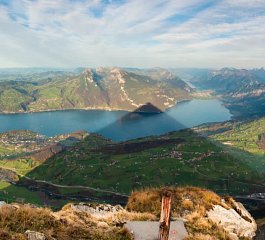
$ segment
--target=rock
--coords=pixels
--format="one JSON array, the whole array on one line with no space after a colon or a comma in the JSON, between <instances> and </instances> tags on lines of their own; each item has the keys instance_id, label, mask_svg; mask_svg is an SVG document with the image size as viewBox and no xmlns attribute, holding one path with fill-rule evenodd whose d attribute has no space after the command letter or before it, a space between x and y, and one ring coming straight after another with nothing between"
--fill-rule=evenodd
<instances>
[{"instance_id":1,"label":"rock","mask_svg":"<svg viewBox=\"0 0 265 240\"><path fill-rule=\"evenodd\" d=\"M124 207L123 209L120 205L112 206L108 204L85 204L81 203L79 204L72 204L71 206L72 210L76 211L77 212L85 212L90 214L94 216L95 217L108 217L114 213L121 212L119 211L124 211Z\"/></svg>"},{"instance_id":2,"label":"rock","mask_svg":"<svg viewBox=\"0 0 265 240\"><path fill-rule=\"evenodd\" d=\"M208 211L207 214L208 218L214 222L219 226L223 227L229 234L232 239L237 240L241 237L252 239L255 235L257 229L257 225L255 221L244 207L242 204L234 202L234 208L232 209L226 209L223 207L219 205L214 205L213 209Z\"/></svg>"},{"instance_id":3,"label":"rock","mask_svg":"<svg viewBox=\"0 0 265 240\"><path fill-rule=\"evenodd\" d=\"M107 228L105 229L109 228L109 225L105 222L104 222L101 221L97 223L97 227L100 228Z\"/></svg>"},{"instance_id":4,"label":"rock","mask_svg":"<svg viewBox=\"0 0 265 240\"><path fill-rule=\"evenodd\" d=\"M42 233L37 232L28 230L24 233L27 235L28 240L46 240L45 235Z\"/></svg>"}]
</instances>

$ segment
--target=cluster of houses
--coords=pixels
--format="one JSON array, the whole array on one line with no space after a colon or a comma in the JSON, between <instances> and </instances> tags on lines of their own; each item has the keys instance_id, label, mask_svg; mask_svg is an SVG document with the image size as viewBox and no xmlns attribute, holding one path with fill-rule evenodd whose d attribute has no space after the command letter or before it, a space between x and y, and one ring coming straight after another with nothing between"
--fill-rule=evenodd
<instances>
[{"instance_id":1,"label":"cluster of houses","mask_svg":"<svg viewBox=\"0 0 265 240\"><path fill-rule=\"evenodd\" d=\"M38 150L43 147L48 145L55 141L54 140L53 138L49 138L43 135L36 133L35 133L28 131L10 131L12 132L8 132L0 134L0 140L2 145L7 147L11 147L16 150L20 150L24 152L26 152Z\"/></svg>"},{"instance_id":2,"label":"cluster of houses","mask_svg":"<svg viewBox=\"0 0 265 240\"><path fill-rule=\"evenodd\" d=\"M68 140L71 136L71 134L61 135L56 136L52 137L48 137L44 135L30 131L26 130L13 130L15 131L11 131L4 133L0 133L0 137L1 147L13 150L15 154L22 153L30 153L37 152L50 146L52 146L64 141ZM10 156L14 154L10 153L5 153L1 156L0 152L0 157L9 157ZM76 138L73 140L79 140L80 139ZM70 145L69 143L66 144ZM71 142L73 142L72 139Z\"/></svg>"}]
</instances>

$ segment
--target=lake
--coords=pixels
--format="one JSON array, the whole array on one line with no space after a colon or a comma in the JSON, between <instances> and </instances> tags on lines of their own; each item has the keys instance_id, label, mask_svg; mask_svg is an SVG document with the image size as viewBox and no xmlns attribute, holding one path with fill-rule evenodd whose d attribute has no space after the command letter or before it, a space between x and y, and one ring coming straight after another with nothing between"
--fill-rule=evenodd
<instances>
[{"instance_id":1,"label":"lake","mask_svg":"<svg viewBox=\"0 0 265 240\"><path fill-rule=\"evenodd\" d=\"M194 100L180 103L164 112L159 114L139 113L131 113L124 111L83 110L73 110L20 114L0 114L0 132L4 132L9 130L28 129L49 136L53 136L59 134L67 133L79 130L85 130L89 132L95 132L117 141L125 140L152 135L157 135L172 131L195 126L204 123L225 121L231 119L232 115L230 114L229 110L225 108L219 100L215 99L208 100Z\"/></svg>"}]
</instances>

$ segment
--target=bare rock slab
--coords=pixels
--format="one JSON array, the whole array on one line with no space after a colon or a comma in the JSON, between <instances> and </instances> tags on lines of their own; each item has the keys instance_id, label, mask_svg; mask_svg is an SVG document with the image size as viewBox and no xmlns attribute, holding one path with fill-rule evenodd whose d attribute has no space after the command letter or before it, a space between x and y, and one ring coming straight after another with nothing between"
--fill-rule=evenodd
<instances>
[{"instance_id":1,"label":"bare rock slab","mask_svg":"<svg viewBox=\"0 0 265 240\"><path fill-rule=\"evenodd\" d=\"M213 209L209 210L207 213L207 215L209 219L225 229L229 234L231 239L235 240L239 240L241 238L239 237L244 238L253 239L256 233L257 227L257 225L255 221L250 214L244 207L241 203L234 202L234 208L236 209L226 209L223 207L219 205L214 205Z\"/></svg>"},{"instance_id":2,"label":"bare rock slab","mask_svg":"<svg viewBox=\"0 0 265 240\"><path fill-rule=\"evenodd\" d=\"M37 232L33 231L26 230L28 231L25 232L28 238L28 240L46 240L45 235L42 233Z\"/></svg>"},{"instance_id":3,"label":"bare rock slab","mask_svg":"<svg viewBox=\"0 0 265 240\"><path fill-rule=\"evenodd\" d=\"M133 235L135 240L158 240L159 226L159 222L143 221L130 221L125 224L125 226ZM183 222L183 221L179 220L177 221L172 221L170 225L170 231L169 240L181 240L188 236L188 234Z\"/></svg>"}]
</instances>

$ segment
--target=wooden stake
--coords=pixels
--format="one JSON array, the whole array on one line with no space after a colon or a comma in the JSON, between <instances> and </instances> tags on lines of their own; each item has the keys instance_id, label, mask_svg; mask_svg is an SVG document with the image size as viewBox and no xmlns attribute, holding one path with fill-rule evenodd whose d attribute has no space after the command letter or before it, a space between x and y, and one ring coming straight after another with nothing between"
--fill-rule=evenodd
<instances>
[{"instance_id":1,"label":"wooden stake","mask_svg":"<svg viewBox=\"0 0 265 240\"><path fill-rule=\"evenodd\" d=\"M165 189L162 194L162 198L161 215L160 219L159 236L159 240L168 240L169 237L170 223L171 204L172 200L172 192L167 189Z\"/></svg>"}]
</instances>

